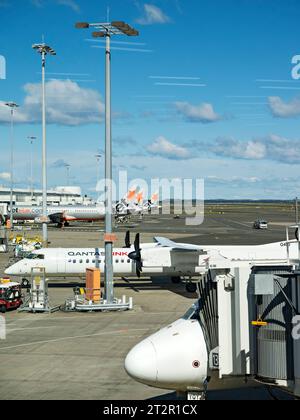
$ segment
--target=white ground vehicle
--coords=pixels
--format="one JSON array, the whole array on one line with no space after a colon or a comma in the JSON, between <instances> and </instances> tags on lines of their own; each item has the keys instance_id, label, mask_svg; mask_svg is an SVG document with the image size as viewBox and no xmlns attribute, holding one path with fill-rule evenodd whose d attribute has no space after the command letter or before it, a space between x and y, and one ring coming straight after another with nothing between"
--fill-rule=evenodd
<instances>
[{"instance_id":1,"label":"white ground vehicle","mask_svg":"<svg viewBox=\"0 0 300 420\"><path fill-rule=\"evenodd\" d=\"M260 220L255 221L253 227L255 229L261 229L265 230L268 229L268 222L262 219L258 219Z\"/></svg>"}]
</instances>

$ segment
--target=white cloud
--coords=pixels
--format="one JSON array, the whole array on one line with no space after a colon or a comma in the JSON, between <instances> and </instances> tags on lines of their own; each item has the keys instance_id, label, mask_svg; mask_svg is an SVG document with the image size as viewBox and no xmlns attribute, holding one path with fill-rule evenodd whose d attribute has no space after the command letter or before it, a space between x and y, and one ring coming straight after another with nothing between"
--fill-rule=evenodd
<instances>
[{"instance_id":1,"label":"white cloud","mask_svg":"<svg viewBox=\"0 0 300 420\"><path fill-rule=\"evenodd\" d=\"M147 147L147 149L151 154L163 157L170 159L180 160L181 159L186 159L190 157L190 154L188 150L182 147L176 145L168 141L165 137L161 136L160 135L153 143Z\"/></svg>"},{"instance_id":2,"label":"white cloud","mask_svg":"<svg viewBox=\"0 0 300 420\"><path fill-rule=\"evenodd\" d=\"M57 2L59 5L63 5L69 7L74 11L78 13L80 12L80 8L78 4L73 0L57 0Z\"/></svg>"},{"instance_id":3,"label":"white cloud","mask_svg":"<svg viewBox=\"0 0 300 420\"><path fill-rule=\"evenodd\" d=\"M30 0L31 4L36 7L40 8L45 6L48 4L55 3L59 5L66 6L70 8L77 13L81 12L80 11L80 7L76 1L74 0Z\"/></svg>"},{"instance_id":4,"label":"white cloud","mask_svg":"<svg viewBox=\"0 0 300 420\"><path fill-rule=\"evenodd\" d=\"M238 183L241 185L257 184L263 181L262 179L255 177L241 177L237 176L229 177L209 176L205 177L205 181L211 184L222 185L222 184L227 185L232 185L232 183Z\"/></svg>"},{"instance_id":5,"label":"white cloud","mask_svg":"<svg viewBox=\"0 0 300 420\"><path fill-rule=\"evenodd\" d=\"M92 89L82 88L75 82L68 80L52 80L46 83L47 115L47 123L74 126L84 124L101 122L105 109L101 96L98 92ZM26 94L23 105L15 112L15 123L39 123L41 120L41 85L29 83L25 85L24 89ZM10 115L6 107L0 106L0 123L9 122Z\"/></svg>"},{"instance_id":6,"label":"white cloud","mask_svg":"<svg viewBox=\"0 0 300 420\"><path fill-rule=\"evenodd\" d=\"M1 174L0 172L0 180L9 181L10 179L10 173L6 172L2 172Z\"/></svg>"},{"instance_id":7,"label":"white cloud","mask_svg":"<svg viewBox=\"0 0 300 420\"><path fill-rule=\"evenodd\" d=\"M269 97L269 105L272 113L275 117L284 118L299 117L300 115L300 97L295 98L289 102L285 102L279 97Z\"/></svg>"},{"instance_id":8,"label":"white cloud","mask_svg":"<svg viewBox=\"0 0 300 420\"><path fill-rule=\"evenodd\" d=\"M254 139L249 141L242 141L231 138L218 138L214 144L206 144L205 146L208 151L212 152L218 156L240 159L255 160L260 160L264 159L271 160L283 163L298 164L300 163L300 141L289 139L272 134L266 137L258 139Z\"/></svg>"},{"instance_id":9,"label":"white cloud","mask_svg":"<svg viewBox=\"0 0 300 420\"><path fill-rule=\"evenodd\" d=\"M221 116L217 114L214 110L212 105L208 103L203 103L197 106L189 104L188 102L175 102L175 106L179 114L183 116L187 120L191 122L210 123L216 122L221 119Z\"/></svg>"},{"instance_id":10,"label":"white cloud","mask_svg":"<svg viewBox=\"0 0 300 420\"><path fill-rule=\"evenodd\" d=\"M170 21L170 18L166 15L165 15L161 9L154 5L149 4L145 4L144 7L144 16L138 19L137 18L137 23L141 24L142 25L146 25L157 24L157 23L161 24L166 23Z\"/></svg>"}]
</instances>

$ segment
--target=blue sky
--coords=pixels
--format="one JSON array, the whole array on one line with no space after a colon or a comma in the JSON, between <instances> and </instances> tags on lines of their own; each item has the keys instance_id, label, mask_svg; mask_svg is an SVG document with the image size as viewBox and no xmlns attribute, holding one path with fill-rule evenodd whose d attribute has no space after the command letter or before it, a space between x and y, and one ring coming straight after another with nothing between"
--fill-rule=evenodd
<instances>
[{"instance_id":1,"label":"blue sky","mask_svg":"<svg viewBox=\"0 0 300 420\"><path fill-rule=\"evenodd\" d=\"M71 182L81 186L86 193L91 194L96 184L96 152L104 148L104 58L103 41L92 41L91 30L75 30L75 21L105 21L109 5L111 20L125 20L141 32L139 38L117 37L112 39L113 126L114 169L128 169L129 178L178 177L205 179L206 198L248 199L271 198L292 198L299 194L300 138L299 132L300 102L300 79L292 78L292 58L300 54L299 0L214 0L149 0L145 2L130 0L0 0L0 54L7 59L7 79L0 81L0 101L14 100L21 105L16 114L15 138L16 144L16 179L19 186L27 186L29 182L29 150L27 136L36 136L34 174L37 187L40 179L41 120L40 109L40 58L31 48L32 43L41 42L42 36L57 52L57 56L47 58L48 126L47 131L49 171L49 186L66 184L66 163L70 164ZM6 108L0 106L0 184L6 185L9 169L9 114Z\"/></svg>"}]
</instances>

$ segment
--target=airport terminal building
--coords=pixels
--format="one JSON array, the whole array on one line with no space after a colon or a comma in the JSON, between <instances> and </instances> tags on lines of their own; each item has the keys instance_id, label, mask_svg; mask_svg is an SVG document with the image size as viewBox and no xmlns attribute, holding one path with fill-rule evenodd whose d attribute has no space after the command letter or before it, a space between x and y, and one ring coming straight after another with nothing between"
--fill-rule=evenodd
<instances>
[{"instance_id":1,"label":"airport terminal building","mask_svg":"<svg viewBox=\"0 0 300 420\"><path fill-rule=\"evenodd\" d=\"M81 187L71 186L61 186L47 191L47 200L49 205L90 205L94 202L91 198L82 195ZM19 205L33 205L37 206L42 205L42 190L36 190L32 191L29 189L18 189L14 188L13 193L13 203ZM10 188L4 187L0 187L0 203L10 204Z\"/></svg>"}]
</instances>

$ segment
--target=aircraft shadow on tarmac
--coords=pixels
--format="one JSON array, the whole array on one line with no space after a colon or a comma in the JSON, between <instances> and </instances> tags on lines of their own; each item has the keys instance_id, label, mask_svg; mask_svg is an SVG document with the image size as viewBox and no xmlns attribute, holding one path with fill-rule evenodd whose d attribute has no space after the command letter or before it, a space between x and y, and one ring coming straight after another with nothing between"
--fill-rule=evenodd
<instances>
[{"instance_id":1,"label":"aircraft shadow on tarmac","mask_svg":"<svg viewBox=\"0 0 300 420\"><path fill-rule=\"evenodd\" d=\"M138 293L142 291L151 291L160 290L164 289L181 296L195 300L198 298L197 293L189 293L185 290L185 286L183 283L179 284L172 284L170 280L153 280L155 281L147 280L133 280L123 279L122 283L117 281L114 284L115 288L119 288L130 289ZM48 288L58 288L56 289L68 288L72 289L78 287L84 287L85 285L84 281L76 281L70 282L66 281L62 282L49 281L48 284Z\"/></svg>"}]
</instances>

